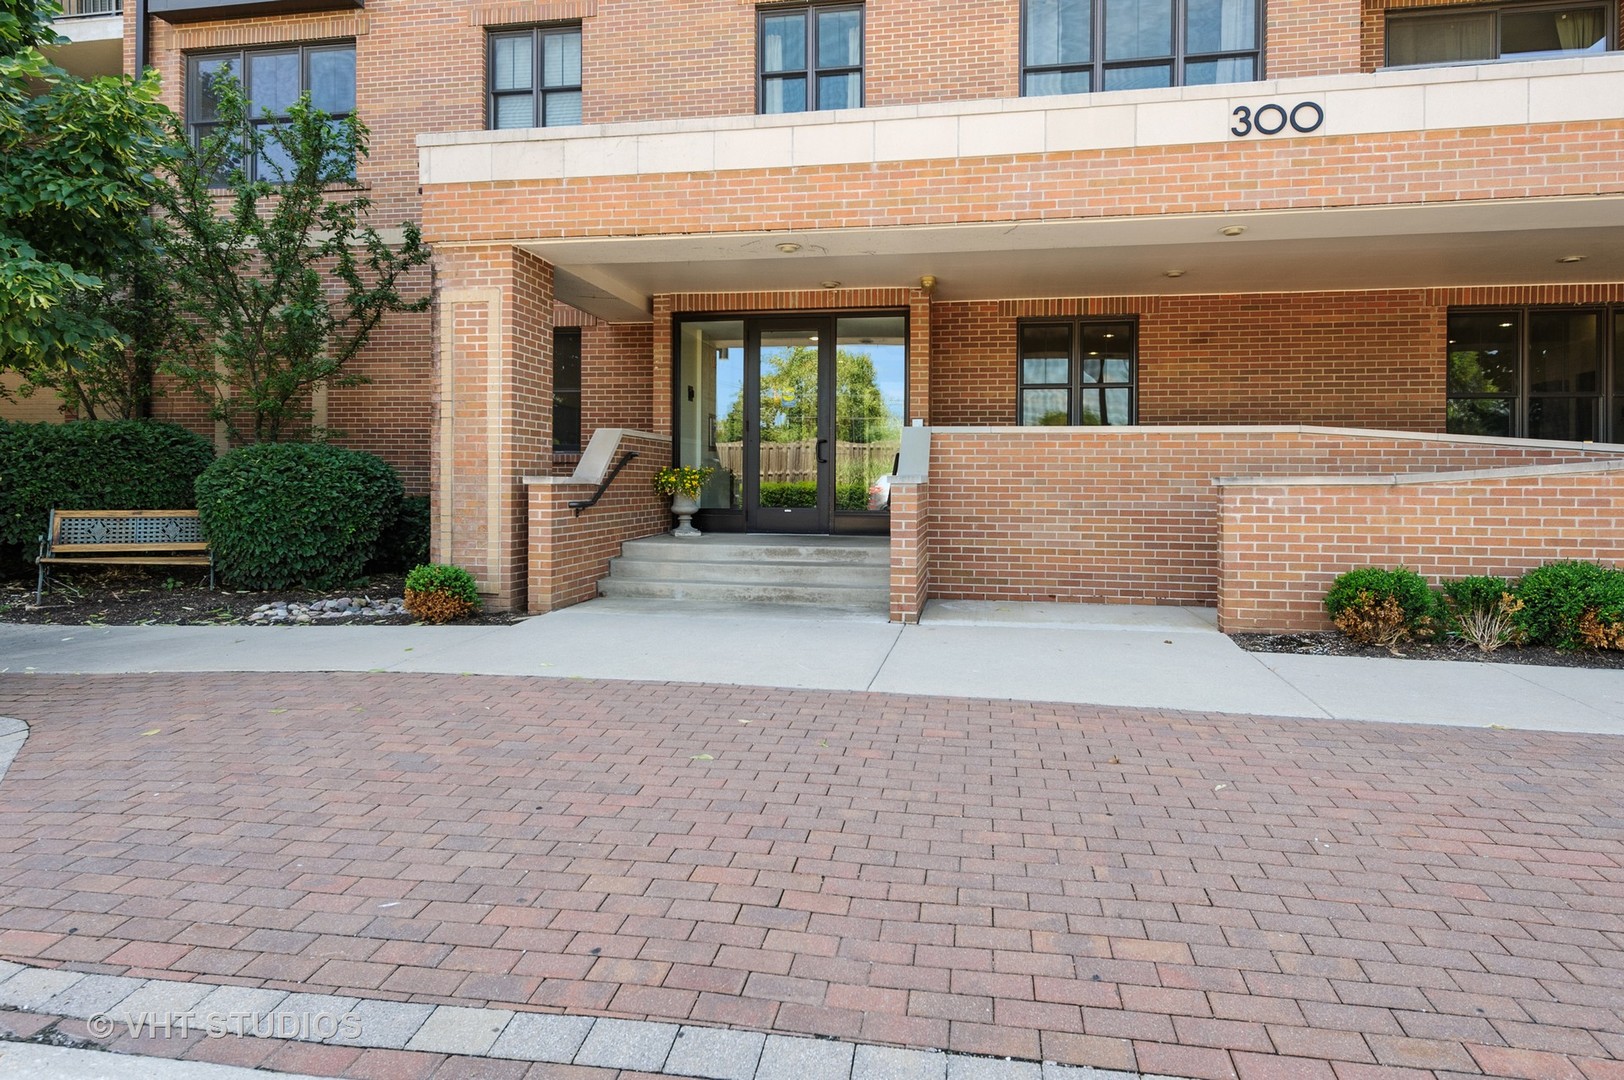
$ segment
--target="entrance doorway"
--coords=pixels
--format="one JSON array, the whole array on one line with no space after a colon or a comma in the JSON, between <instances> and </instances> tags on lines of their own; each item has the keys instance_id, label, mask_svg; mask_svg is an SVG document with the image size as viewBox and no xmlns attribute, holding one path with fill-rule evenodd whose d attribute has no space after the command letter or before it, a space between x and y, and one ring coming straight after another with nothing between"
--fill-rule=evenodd
<instances>
[{"instance_id":1,"label":"entrance doorway","mask_svg":"<svg viewBox=\"0 0 1624 1080\"><path fill-rule=\"evenodd\" d=\"M679 357L676 391L677 462L714 469L702 495L696 523L703 530L819 534L885 534L888 530L887 488L876 481L893 470L905 414L906 317L899 313L839 313L682 321L677 327Z\"/></svg>"}]
</instances>

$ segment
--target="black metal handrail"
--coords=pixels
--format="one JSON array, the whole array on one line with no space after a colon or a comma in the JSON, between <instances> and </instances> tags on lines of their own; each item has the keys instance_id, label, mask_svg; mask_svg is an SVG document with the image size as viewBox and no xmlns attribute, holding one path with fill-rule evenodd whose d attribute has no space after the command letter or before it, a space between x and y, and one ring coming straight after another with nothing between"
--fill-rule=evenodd
<instances>
[{"instance_id":1,"label":"black metal handrail","mask_svg":"<svg viewBox=\"0 0 1624 1080\"><path fill-rule=\"evenodd\" d=\"M599 484L596 490L589 499L572 501L568 504L578 517L584 510L596 504L616 477L629 462L639 456L637 451L626 451Z\"/></svg>"}]
</instances>

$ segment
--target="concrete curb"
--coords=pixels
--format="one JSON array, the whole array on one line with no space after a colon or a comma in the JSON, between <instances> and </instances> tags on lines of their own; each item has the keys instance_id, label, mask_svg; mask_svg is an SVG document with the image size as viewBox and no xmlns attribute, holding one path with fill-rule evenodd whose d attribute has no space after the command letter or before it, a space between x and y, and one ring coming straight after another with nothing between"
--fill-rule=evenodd
<instances>
[{"instance_id":1,"label":"concrete curb","mask_svg":"<svg viewBox=\"0 0 1624 1080\"><path fill-rule=\"evenodd\" d=\"M1181 1078L1068 1065L672 1023L311 995L190 981L95 975L0 961L0 1007L84 1020L97 1038L123 1032L207 1033L212 1037L259 1037L344 1046L430 1052L539 1063L625 1069L705 1080L1112 1080L1177 1080Z\"/></svg>"}]
</instances>

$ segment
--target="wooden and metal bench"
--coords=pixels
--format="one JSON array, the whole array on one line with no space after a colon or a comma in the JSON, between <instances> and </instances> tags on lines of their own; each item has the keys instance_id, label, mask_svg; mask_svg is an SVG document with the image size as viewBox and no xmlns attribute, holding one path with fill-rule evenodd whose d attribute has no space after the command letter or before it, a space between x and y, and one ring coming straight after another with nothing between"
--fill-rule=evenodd
<instances>
[{"instance_id":1,"label":"wooden and metal bench","mask_svg":"<svg viewBox=\"0 0 1624 1080\"><path fill-rule=\"evenodd\" d=\"M53 566L70 564L195 566L209 568L211 589L214 584L213 556L203 535L198 510L51 510L49 530L40 537L36 604L41 603Z\"/></svg>"}]
</instances>

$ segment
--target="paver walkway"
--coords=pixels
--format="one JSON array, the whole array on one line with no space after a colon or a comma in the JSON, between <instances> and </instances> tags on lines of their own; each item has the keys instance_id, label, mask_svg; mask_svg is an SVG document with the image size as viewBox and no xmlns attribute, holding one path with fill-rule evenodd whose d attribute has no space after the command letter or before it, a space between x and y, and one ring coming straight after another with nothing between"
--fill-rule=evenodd
<instances>
[{"instance_id":1,"label":"paver walkway","mask_svg":"<svg viewBox=\"0 0 1624 1080\"><path fill-rule=\"evenodd\" d=\"M427 1004L515 1006L957 1050L1196 1077L1544 1077L1616 1080L1624 1069L1624 740L1603 736L1376 725L839 692L445 676L272 674L0 678L0 711L33 726L0 790L0 957L105 974L186 978Z\"/></svg>"}]
</instances>

